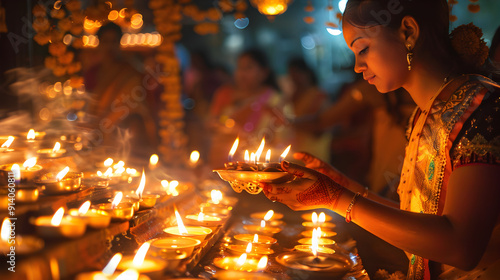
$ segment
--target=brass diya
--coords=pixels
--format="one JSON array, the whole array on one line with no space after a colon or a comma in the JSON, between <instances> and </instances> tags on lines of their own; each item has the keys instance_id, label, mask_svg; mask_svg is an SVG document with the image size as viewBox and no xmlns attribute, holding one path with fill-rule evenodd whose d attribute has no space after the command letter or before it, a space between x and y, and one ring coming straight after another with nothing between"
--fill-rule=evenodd
<instances>
[{"instance_id":1,"label":"brass diya","mask_svg":"<svg viewBox=\"0 0 500 280\"><path fill-rule=\"evenodd\" d=\"M292 180L294 176L287 172L282 171L279 163L263 163L255 164L236 162L238 163L226 163L226 169L218 169L213 171L218 173L221 179L228 182L236 193L240 193L244 190L251 194L259 194L262 190L259 183L278 183Z\"/></svg>"},{"instance_id":2,"label":"brass diya","mask_svg":"<svg viewBox=\"0 0 500 280\"><path fill-rule=\"evenodd\" d=\"M78 191L81 189L83 173L79 172L68 172L65 177L60 180L56 178L56 174L52 173L48 173L35 180L35 184L39 186L42 192L47 195L56 195L74 192Z\"/></svg>"},{"instance_id":3,"label":"brass diya","mask_svg":"<svg viewBox=\"0 0 500 280\"><path fill-rule=\"evenodd\" d=\"M292 276L301 276L301 279L340 279L352 269L353 263L347 255L339 254L319 254L316 256L309 252L294 251L295 252L284 253L276 257L276 261L288 269L287 273Z\"/></svg>"}]
</instances>

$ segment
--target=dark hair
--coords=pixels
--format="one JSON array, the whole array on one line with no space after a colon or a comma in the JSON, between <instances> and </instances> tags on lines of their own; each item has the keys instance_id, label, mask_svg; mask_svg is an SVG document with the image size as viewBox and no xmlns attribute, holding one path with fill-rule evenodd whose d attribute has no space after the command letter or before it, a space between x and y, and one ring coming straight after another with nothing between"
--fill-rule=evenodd
<instances>
[{"instance_id":1,"label":"dark hair","mask_svg":"<svg viewBox=\"0 0 500 280\"><path fill-rule=\"evenodd\" d=\"M117 34L119 39L123 36L123 32L120 26L112 22L110 22L99 28L99 29L97 32L97 37L100 39L102 39L103 34L106 32L111 31Z\"/></svg>"},{"instance_id":2,"label":"dark hair","mask_svg":"<svg viewBox=\"0 0 500 280\"><path fill-rule=\"evenodd\" d=\"M257 63L260 67L264 69L268 69L269 73L269 74L264 83L265 84L279 91L279 87L276 81L275 75L271 67L270 66L268 59L265 53L259 49L249 49L239 54L239 58L246 56L250 58Z\"/></svg>"},{"instance_id":3,"label":"dark hair","mask_svg":"<svg viewBox=\"0 0 500 280\"><path fill-rule=\"evenodd\" d=\"M390 0L349 0L346 6L343 21L359 28L367 28L380 25L396 30L400 27L402 19L406 16L412 16L417 22L420 29L420 36L413 51L415 60L435 61L443 65L449 65L452 70L457 73L475 73L489 75L491 71L485 69L487 67L479 67L467 64L457 53L452 46L449 34L449 8L446 0L402 0L398 1Z\"/></svg>"},{"instance_id":4,"label":"dark hair","mask_svg":"<svg viewBox=\"0 0 500 280\"><path fill-rule=\"evenodd\" d=\"M496 50L499 46L500 42L500 25L496 30L496 31L492 39L491 43L490 50L489 54L490 58L493 58L494 54L495 54Z\"/></svg>"},{"instance_id":5,"label":"dark hair","mask_svg":"<svg viewBox=\"0 0 500 280\"><path fill-rule=\"evenodd\" d=\"M306 73L309 77L310 80L313 85L317 85L318 81L315 73L308 65L303 58L294 58L288 61L288 68L294 68L302 72Z\"/></svg>"}]
</instances>

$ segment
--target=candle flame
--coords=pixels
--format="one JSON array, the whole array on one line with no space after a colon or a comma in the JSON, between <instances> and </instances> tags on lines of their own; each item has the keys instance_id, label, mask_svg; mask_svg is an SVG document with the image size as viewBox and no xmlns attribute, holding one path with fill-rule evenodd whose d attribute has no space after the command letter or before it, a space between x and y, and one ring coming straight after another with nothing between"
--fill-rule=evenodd
<instances>
[{"instance_id":1,"label":"candle flame","mask_svg":"<svg viewBox=\"0 0 500 280\"><path fill-rule=\"evenodd\" d=\"M265 214L264 219L265 221L269 221L273 216L274 215L274 211L272 210L270 210Z\"/></svg>"},{"instance_id":2,"label":"candle flame","mask_svg":"<svg viewBox=\"0 0 500 280\"><path fill-rule=\"evenodd\" d=\"M120 203L123 197L123 193L121 192L117 192L112 202L111 207L113 209Z\"/></svg>"},{"instance_id":3,"label":"candle flame","mask_svg":"<svg viewBox=\"0 0 500 280\"><path fill-rule=\"evenodd\" d=\"M113 275L118 265L122 258L122 254L120 253L116 253L118 254L115 254L104 268L102 271L102 273L103 273L110 276Z\"/></svg>"},{"instance_id":4,"label":"candle flame","mask_svg":"<svg viewBox=\"0 0 500 280\"><path fill-rule=\"evenodd\" d=\"M56 175L56 179L59 181L63 179L66 176L69 171L69 167L67 165L65 168Z\"/></svg>"},{"instance_id":5,"label":"candle flame","mask_svg":"<svg viewBox=\"0 0 500 280\"><path fill-rule=\"evenodd\" d=\"M64 213L64 208L62 207L60 207L53 216L51 220L51 225L55 226L59 226L61 223Z\"/></svg>"},{"instance_id":6,"label":"candle flame","mask_svg":"<svg viewBox=\"0 0 500 280\"><path fill-rule=\"evenodd\" d=\"M315 224L318 222L318 216L316 212L313 212L311 218L312 223Z\"/></svg>"},{"instance_id":7,"label":"candle flame","mask_svg":"<svg viewBox=\"0 0 500 280\"><path fill-rule=\"evenodd\" d=\"M142 195L145 187L146 181L145 173L143 169L142 175L139 186L138 187L135 193L141 198L142 198Z\"/></svg>"},{"instance_id":8,"label":"candle flame","mask_svg":"<svg viewBox=\"0 0 500 280\"><path fill-rule=\"evenodd\" d=\"M149 161L152 166L156 166L158 164L159 160L159 158L157 154L153 154L150 156L150 160Z\"/></svg>"},{"instance_id":9,"label":"candle flame","mask_svg":"<svg viewBox=\"0 0 500 280\"><path fill-rule=\"evenodd\" d=\"M1 148L9 148L13 141L14 141L15 137L11 136L8 136L8 138L1 146Z\"/></svg>"},{"instance_id":10,"label":"candle flame","mask_svg":"<svg viewBox=\"0 0 500 280\"><path fill-rule=\"evenodd\" d=\"M112 163L113 165L114 160L111 158L107 158L104 162L104 166L107 167L111 167Z\"/></svg>"},{"instance_id":11,"label":"candle flame","mask_svg":"<svg viewBox=\"0 0 500 280\"><path fill-rule=\"evenodd\" d=\"M251 152L250 157L250 163L256 163L256 156L254 152Z\"/></svg>"},{"instance_id":12,"label":"candle flame","mask_svg":"<svg viewBox=\"0 0 500 280\"><path fill-rule=\"evenodd\" d=\"M114 279L117 280L135 280L139 279L139 273L137 270L129 268L120 274Z\"/></svg>"},{"instance_id":13,"label":"candle flame","mask_svg":"<svg viewBox=\"0 0 500 280\"><path fill-rule=\"evenodd\" d=\"M244 159L245 163L249 163L250 160L250 156L248 150L245 150Z\"/></svg>"},{"instance_id":14,"label":"candle flame","mask_svg":"<svg viewBox=\"0 0 500 280\"><path fill-rule=\"evenodd\" d=\"M291 148L291 145L289 145L284 151L281 155L280 158L280 162L284 160L289 152Z\"/></svg>"},{"instance_id":15,"label":"candle flame","mask_svg":"<svg viewBox=\"0 0 500 280\"><path fill-rule=\"evenodd\" d=\"M326 218L326 216L324 212L321 212L319 215L318 219L318 223L322 224L323 223L325 222Z\"/></svg>"},{"instance_id":16,"label":"candle flame","mask_svg":"<svg viewBox=\"0 0 500 280\"><path fill-rule=\"evenodd\" d=\"M253 243L258 243L258 234L254 234Z\"/></svg>"},{"instance_id":17,"label":"candle flame","mask_svg":"<svg viewBox=\"0 0 500 280\"><path fill-rule=\"evenodd\" d=\"M182 235L187 234L188 232L184 225L181 217L178 211L177 210L176 206L174 205L175 214L178 227L179 233Z\"/></svg>"},{"instance_id":18,"label":"candle flame","mask_svg":"<svg viewBox=\"0 0 500 280\"><path fill-rule=\"evenodd\" d=\"M265 138L264 136L259 147L256 152L256 161L258 162L260 161L260 157L263 152L265 144Z\"/></svg>"},{"instance_id":19,"label":"candle flame","mask_svg":"<svg viewBox=\"0 0 500 280\"><path fill-rule=\"evenodd\" d=\"M215 204L219 204L222 199L222 192L219 190L214 190L216 189L212 190L211 191L211 201Z\"/></svg>"},{"instance_id":20,"label":"candle flame","mask_svg":"<svg viewBox=\"0 0 500 280\"><path fill-rule=\"evenodd\" d=\"M174 196L178 196L179 194L179 193L176 188L179 184L180 183L176 180L172 180L168 185L167 195L168 194Z\"/></svg>"},{"instance_id":21,"label":"candle flame","mask_svg":"<svg viewBox=\"0 0 500 280\"><path fill-rule=\"evenodd\" d=\"M27 169L31 168L35 166L37 162L37 158L35 157L34 157L27 159L23 164L23 168Z\"/></svg>"},{"instance_id":22,"label":"candle flame","mask_svg":"<svg viewBox=\"0 0 500 280\"><path fill-rule=\"evenodd\" d=\"M312 240L312 242L311 249L314 256L317 257L318 243L318 238L316 229L313 229Z\"/></svg>"},{"instance_id":23,"label":"candle flame","mask_svg":"<svg viewBox=\"0 0 500 280\"><path fill-rule=\"evenodd\" d=\"M79 209L78 212L81 215L85 215L88 211L90 207L91 203L90 201L87 201L83 203Z\"/></svg>"},{"instance_id":24,"label":"candle flame","mask_svg":"<svg viewBox=\"0 0 500 280\"><path fill-rule=\"evenodd\" d=\"M17 181L19 181L21 177L20 168L21 167L17 164L13 164L11 168L11 170L14 174L14 179Z\"/></svg>"},{"instance_id":25,"label":"candle flame","mask_svg":"<svg viewBox=\"0 0 500 280\"><path fill-rule=\"evenodd\" d=\"M268 163L270 162L271 158L271 149L268 149L268 150L265 157L265 162Z\"/></svg>"},{"instance_id":26,"label":"candle flame","mask_svg":"<svg viewBox=\"0 0 500 280\"><path fill-rule=\"evenodd\" d=\"M239 142L239 138L236 138L235 142L233 144L228 156L228 161L231 162L233 161L233 157L237 149Z\"/></svg>"},{"instance_id":27,"label":"candle flame","mask_svg":"<svg viewBox=\"0 0 500 280\"><path fill-rule=\"evenodd\" d=\"M252 249L252 244L250 241L247 245L246 250L245 249L246 253L251 253Z\"/></svg>"},{"instance_id":28,"label":"candle flame","mask_svg":"<svg viewBox=\"0 0 500 280\"><path fill-rule=\"evenodd\" d=\"M261 220L260 226L262 227L260 228L265 228L266 224L265 220Z\"/></svg>"},{"instance_id":29,"label":"candle flame","mask_svg":"<svg viewBox=\"0 0 500 280\"><path fill-rule=\"evenodd\" d=\"M115 169L118 169L125 166L125 165L124 161L120 161L112 167Z\"/></svg>"},{"instance_id":30,"label":"candle flame","mask_svg":"<svg viewBox=\"0 0 500 280\"><path fill-rule=\"evenodd\" d=\"M165 190L168 190L169 184L170 183L166 180L161 180L161 182L160 182L162 186Z\"/></svg>"},{"instance_id":31,"label":"candle flame","mask_svg":"<svg viewBox=\"0 0 500 280\"><path fill-rule=\"evenodd\" d=\"M137 173L137 170L133 168L126 168L126 173L130 175L133 175Z\"/></svg>"},{"instance_id":32,"label":"candle flame","mask_svg":"<svg viewBox=\"0 0 500 280\"><path fill-rule=\"evenodd\" d=\"M202 212L201 211L198 215L197 221L198 220L199 222L203 222L204 220L204 213Z\"/></svg>"},{"instance_id":33,"label":"candle flame","mask_svg":"<svg viewBox=\"0 0 500 280\"><path fill-rule=\"evenodd\" d=\"M317 227L316 230L317 237L318 239L322 237L322 232L321 227Z\"/></svg>"},{"instance_id":34,"label":"candle flame","mask_svg":"<svg viewBox=\"0 0 500 280\"><path fill-rule=\"evenodd\" d=\"M238 258L237 262L237 266L239 267L243 266L247 258L247 254L245 253L244 253Z\"/></svg>"},{"instance_id":35,"label":"candle flame","mask_svg":"<svg viewBox=\"0 0 500 280\"><path fill-rule=\"evenodd\" d=\"M109 167L105 172L103 175L107 177L110 177L113 173L113 171L111 167Z\"/></svg>"},{"instance_id":36,"label":"candle flame","mask_svg":"<svg viewBox=\"0 0 500 280\"><path fill-rule=\"evenodd\" d=\"M257 268L259 270L264 270L267 266L268 261L268 257L266 256L262 256L264 257L261 257L258 263Z\"/></svg>"},{"instance_id":37,"label":"candle flame","mask_svg":"<svg viewBox=\"0 0 500 280\"><path fill-rule=\"evenodd\" d=\"M124 167L118 167L113 173L117 175L119 175L123 174L126 170Z\"/></svg>"},{"instance_id":38,"label":"candle flame","mask_svg":"<svg viewBox=\"0 0 500 280\"><path fill-rule=\"evenodd\" d=\"M4 220L3 220L0 232L0 237L2 241L7 242L9 241L11 232L11 223L9 219L8 218L4 218Z\"/></svg>"},{"instance_id":39,"label":"candle flame","mask_svg":"<svg viewBox=\"0 0 500 280\"><path fill-rule=\"evenodd\" d=\"M62 145L58 142L56 142L52 150L52 153L56 153L60 150L61 146Z\"/></svg>"},{"instance_id":40,"label":"candle flame","mask_svg":"<svg viewBox=\"0 0 500 280\"><path fill-rule=\"evenodd\" d=\"M192 164L196 164L198 161L200 157L200 153L196 150L195 150L191 152L190 157L190 161Z\"/></svg>"},{"instance_id":41,"label":"candle flame","mask_svg":"<svg viewBox=\"0 0 500 280\"><path fill-rule=\"evenodd\" d=\"M150 247L150 243L149 242L145 242L145 243L141 245L133 259L133 263L134 267L140 267L143 263L147 253Z\"/></svg>"},{"instance_id":42,"label":"candle flame","mask_svg":"<svg viewBox=\"0 0 500 280\"><path fill-rule=\"evenodd\" d=\"M27 140L34 140L35 138L35 131L34 129L30 129L27 135Z\"/></svg>"}]
</instances>

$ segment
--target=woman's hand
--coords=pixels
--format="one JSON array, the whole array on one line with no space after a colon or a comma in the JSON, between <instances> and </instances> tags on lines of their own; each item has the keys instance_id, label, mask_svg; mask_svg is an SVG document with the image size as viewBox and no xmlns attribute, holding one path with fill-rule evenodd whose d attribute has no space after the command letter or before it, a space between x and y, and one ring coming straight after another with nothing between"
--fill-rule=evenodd
<instances>
[{"instance_id":1,"label":"woman's hand","mask_svg":"<svg viewBox=\"0 0 500 280\"><path fill-rule=\"evenodd\" d=\"M329 177L336 182L342 186L348 188L350 184L350 181L347 176L346 176L338 170L329 164L314 156L306 152L298 152L293 154L294 159L300 160L304 163L306 167L312 169L321 173Z\"/></svg>"},{"instance_id":2,"label":"woman's hand","mask_svg":"<svg viewBox=\"0 0 500 280\"><path fill-rule=\"evenodd\" d=\"M305 167L284 161L281 163L282 169L295 176L295 180L286 183L276 184L261 183L265 194L270 200L280 202L288 206L293 210L305 210L319 208L326 208L335 210L339 198L345 188L327 176L321 173Z\"/></svg>"}]
</instances>

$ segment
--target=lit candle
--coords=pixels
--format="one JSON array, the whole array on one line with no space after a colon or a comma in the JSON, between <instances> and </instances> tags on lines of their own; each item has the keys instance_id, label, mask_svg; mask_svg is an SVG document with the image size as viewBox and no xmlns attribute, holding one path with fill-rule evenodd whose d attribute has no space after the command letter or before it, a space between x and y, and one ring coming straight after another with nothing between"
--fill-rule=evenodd
<instances>
[{"instance_id":1,"label":"lit candle","mask_svg":"<svg viewBox=\"0 0 500 280\"><path fill-rule=\"evenodd\" d=\"M235 142L234 142L228 155L228 162L232 162L233 160L234 155L237 149L239 142L239 138L236 138Z\"/></svg>"},{"instance_id":2,"label":"lit candle","mask_svg":"<svg viewBox=\"0 0 500 280\"><path fill-rule=\"evenodd\" d=\"M267 221L278 220L280 220L285 216L281 213L279 213L272 211L274 210L269 210L266 212L260 212L252 213L250 216L251 218L261 220L263 219ZM266 219L267 217L267 220Z\"/></svg>"},{"instance_id":3,"label":"lit candle","mask_svg":"<svg viewBox=\"0 0 500 280\"><path fill-rule=\"evenodd\" d=\"M15 137L13 136L8 136L8 139L2 144L0 148L0 152L6 152L15 151L12 149L10 149L11 144L12 144L15 139Z\"/></svg>"},{"instance_id":4,"label":"lit candle","mask_svg":"<svg viewBox=\"0 0 500 280\"><path fill-rule=\"evenodd\" d=\"M277 227L267 226L265 220L261 220L261 221L260 225L252 225L254 224L248 225L244 225L243 228L251 232L258 233L266 235L270 235L278 233L281 231L281 228Z\"/></svg>"},{"instance_id":5,"label":"lit candle","mask_svg":"<svg viewBox=\"0 0 500 280\"><path fill-rule=\"evenodd\" d=\"M264 236L260 236L257 234L239 234L234 236L234 239L243 243L244 242L245 243L252 242L252 244L259 246L269 247L277 242L278 241L274 238L268 236L262 235Z\"/></svg>"},{"instance_id":6,"label":"lit candle","mask_svg":"<svg viewBox=\"0 0 500 280\"><path fill-rule=\"evenodd\" d=\"M9 254L14 255L18 254L19 255L28 254L39 250L43 248L44 244L43 240L33 236L22 236L15 233L15 226L11 223L9 218L4 218L1 226L0 235L0 254L5 255Z\"/></svg>"},{"instance_id":7,"label":"lit candle","mask_svg":"<svg viewBox=\"0 0 500 280\"><path fill-rule=\"evenodd\" d=\"M239 271L254 272L263 271L267 265L268 257L264 255L261 259L247 258L247 254L244 253L238 257L233 257L215 258L213 261L214 265L222 269L235 271ZM240 279L238 278L228 278L231 279ZM250 279L254 279L253 277Z\"/></svg>"},{"instance_id":8,"label":"lit candle","mask_svg":"<svg viewBox=\"0 0 500 280\"><path fill-rule=\"evenodd\" d=\"M247 245L243 245L231 244L226 247L228 251L229 252L233 254L238 255L242 253L246 253L248 255L246 256L251 256L256 257L254 256L269 255L274 253L274 251L273 250L267 247L261 246L252 246L253 242L248 242Z\"/></svg>"},{"instance_id":9,"label":"lit candle","mask_svg":"<svg viewBox=\"0 0 500 280\"><path fill-rule=\"evenodd\" d=\"M65 154L66 152L66 150L65 149L61 149L61 144L58 142L57 141L52 149L41 149L37 151L37 155L38 153L41 157L48 158L56 158L61 156Z\"/></svg>"},{"instance_id":10,"label":"lit candle","mask_svg":"<svg viewBox=\"0 0 500 280\"><path fill-rule=\"evenodd\" d=\"M217 226L222 224L222 219L219 217L211 215L208 215L202 212L197 213L199 214L193 215L186 215L186 220L188 225L196 225L208 227L217 227Z\"/></svg>"},{"instance_id":11,"label":"lit candle","mask_svg":"<svg viewBox=\"0 0 500 280\"><path fill-rule=\"evenodd\" d=\"M135 255L136 256L124 256L121 261L118 265L117 269L123 271L129 269L133 269L141 273L145 274L154 279L159 279L162 275L164 270L167 265L166 261L158 258L145 258L150 246L150 242L145 242L147 243L142 244Z\"/></svg>"},{"instance_id":12,"label":"lit candle","mask_svg":"<svg viewBox=\"0 0 500 280\"><path fill-rule=\"evenodd\" d=\"M279 162L281 163L286 157L289 152L291 148L291 145L289 145L280 156Z\"/></svg>"},{"instance_id":13,"label":"lit candle","mask_svg":"<svg viewBox=\"0 0 500 280\"><path fill-rule=\"evenodd\" d=\"M302 219L303 219L306 221L311 221L316 220L316 221L320 220L324 222L331 221L332 219L332 217L328 215L327 215L323 212L322 211L319 215L315 212L311 212L313 213L306 213L301 215Z\"/></svg>"},{"instance_id":14,"label":"lit candle","mask_svg":"<svg viewBox=\"0 0 500 280\"><path fill-rule=\"evenodd\" d=\"M39 179L35 180L35 183L40 186L43 193L48 194L62 194L70 192L74 192L80 190L82 181L83 174L80 172L69 172L69 167L66 167L62 170L56 175L49 173L42 176Z\"/></svg>"},{"instance_id":15,"label":"lit candle","mask_svg":"<svg viewBox=\"0 0 500 280\"><path fill-rule=\"evenodd\" d=\"M201 244L200 240L188 237L167 237L165 238L161 238L151 241L151 250L153 256L163 257L179 251L185 253L189 257L197 246Z\"/></svg>"},{"instance_id":16,"label":"lit candle","mask_svg":"<svg viewBox=\"0 0 500 280\"><path fill-rule=\"evenodd\" d=\"M189 226L187 227L185 226L179 213L174 204L174 210L176 218L177 223L177 227L169 227L163 230L167 233L178 236L185 236L194 238L203 241L208 234L212 233L212 229L200 226Z\"/></svg>"},{"instance_id":17,"label":"lit candle","mask_svg":"<svg viewBox=\"0 0 500 280\"><path fill-rule=\"evenodd\" d=\"M64 216L64 208L60 207L53 216L42 216L35 219L34 224L36 228L38 233L43 236L48 237L54 238L58 237L77 238L81 236L85 233L86 224L79 219L69 216Z\"/></svg>"},{"instance_id":18,"label":"lit candle","mask_svg":"<svg viewBox=\"0 0 500 280\"><path fill-rule=\"evenodd\" d=\"M33 157L26 160L22 165L18 163L11 164L7 164L0 166L0 170L5 173L7 173L10 171L14 172L19 176L18 180L20 184L25 185L29 184L34 181L35 178L40 174L43 169L41 165L37 165L37 157ZM4 176L7 178L9 175Z\"/></svg>"},{"instance_id":19,"label":"lit candle","mask_svg":"<svg viewBox=\"0 0 500 280\"><path fill-rule=\"evenodd\" d=\"M266 154L265 161L266 163L270 163L271 157L271 149L268 149L267 153Z\"/></svg>"},{"instance_id":20,"label":"lit candle","mask_svg":"<svg viewBox=\"0 0 500 280\"><path fill-rule=\"evenodd\" d=\"M104 228L110 225L111 217L107 212L96 209L89 209L91 205L91 201L86 201L81 205L79 209L70 209L68 212L70 216L78 217L82 219L88 225L93 228Z\"/></svg>"},{"instance_id":21,"label":"lit candle","mask_svg":"<svg viewBox=\"0 0 500 280\"><path fill-rule=\"evenodd\" d=\"M123 192L117 192L111 203L103 203L95 205L94 209L100 210L106 212L114 220L129 220L133 217L134 213L134 208L133 204L127 202L123 203L121 202L123 197Z\"/></svg>"},{"instance_id":22,"label":"lit candle","mask_svg":"<svg viewBox=\"0 0 500 280\"><path fill-rule=\"evenodd\" d=\"M263 137L263 138L260 145L257 150L255 154L256 159L256 163L260 162L260 157L263 152L265 144L265 137Z\"/></svg>"}]
</instances>

